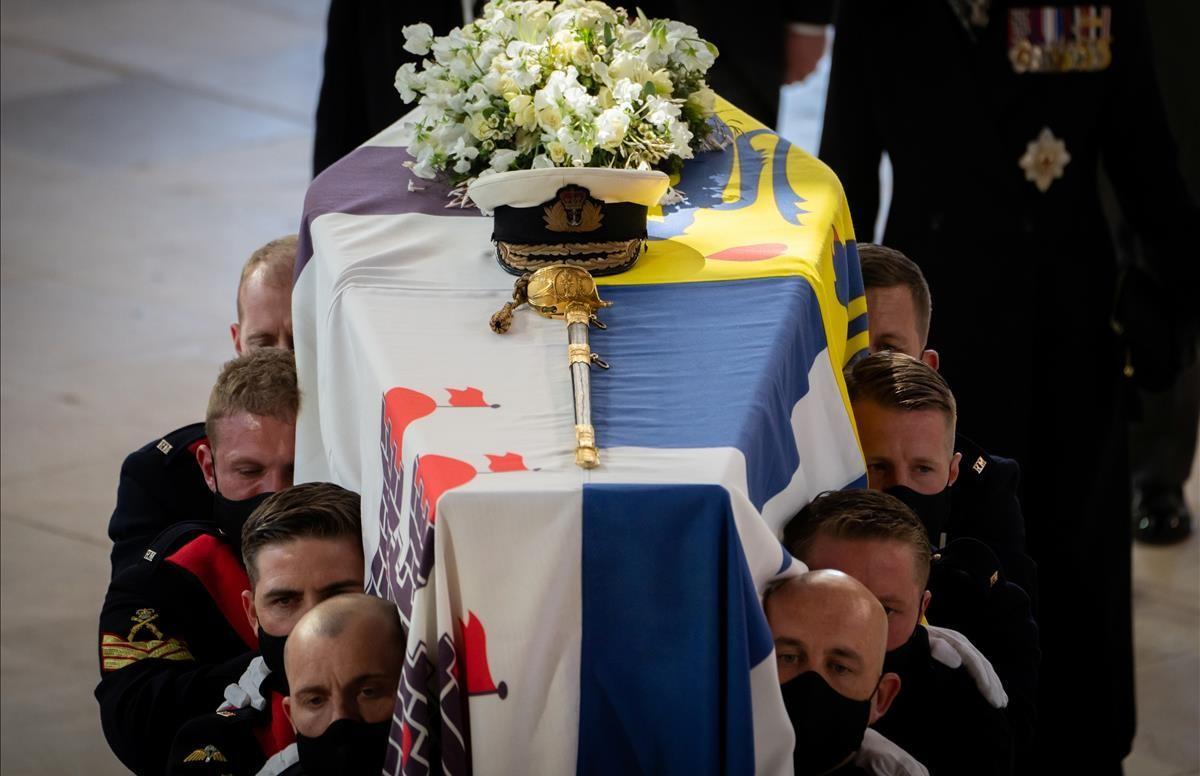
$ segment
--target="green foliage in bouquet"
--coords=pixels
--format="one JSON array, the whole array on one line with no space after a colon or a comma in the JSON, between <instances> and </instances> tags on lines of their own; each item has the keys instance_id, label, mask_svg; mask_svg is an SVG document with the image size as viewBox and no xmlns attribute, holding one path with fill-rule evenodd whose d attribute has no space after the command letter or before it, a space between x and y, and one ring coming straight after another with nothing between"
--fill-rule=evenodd
<instances>
[{"instance_id":1,"label":"green foliage in bouquet","mask_svg":"<svg viewBox=\"0 0 1200 776\"><path fill-rule=\"evenodd\" d=\"M625 11L594 0L492 0L476 21L436 38L426 24L403 27L406 50L427 57L420 65L406 64L396 73L396 87L405 102L419 101L403 125L414 174L426 179L446 174L455 185L507 170L568 166L676 170L713 135L714 94L704 79L717 54L716 46L700 38L695 28L675 21L628 16Z\"/></svg>"}]
</instances>

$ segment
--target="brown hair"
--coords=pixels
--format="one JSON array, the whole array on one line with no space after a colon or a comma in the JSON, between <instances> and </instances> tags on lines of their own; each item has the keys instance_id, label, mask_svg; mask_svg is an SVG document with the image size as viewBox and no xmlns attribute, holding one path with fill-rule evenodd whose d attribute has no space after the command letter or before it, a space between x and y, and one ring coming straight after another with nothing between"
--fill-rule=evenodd
<instances>
[{"instance_id":1,"label":"brown hair","mask_svg":"<svg viewBox=\"0 0 1200 776\"><path fill-rule=\"evenodd\" d=\"M206 413L205 429L211 446L217 447L216 428L218 420L243 412L255 415L271 417L293 423L299 410L300 399L294 355L291 351L279 348L258 348L227 362L223 367L211 392Z\"/></svg>"},{"instance_id":2,"label":"brown hair","mask_svg":"<svg viewBox=\"0 0 1200 776\"><path fill-rule=\"evenodd\" d=\"M788 552L803 561L817 535L849 540L880 539L896 541L911 547L917 582L923 591L928 581L931 558L931 550L926 529L913 511L898 499L881 491L862 489L850 489L838 491L829 491L819 495L788 522L784 529L783 542Z\"/></svg>"},{"instance_id":3,"label":"brown hair","mask_svg":"<svg viewBox=\"0 0 1200 776\"><path fill-rule=\"evenodd\" d=\"M935 409L946 415L951 445L957 419L957 406L953 393L943 377L928 365L905 354L893 351L880 351L862 358L847 368L844 373L848 394L852 403L864 399L871 400L886 408L908 411Z\"/></svg>"},{"instance_id":4,"label":"brown hair","mask_svg":"<svg viewBox=\"0 0 1200 776\"><path fill-rule=\"evenodd\" d=\"M865 289L901 286L908 288L912 296L918 329L923 344L928 340L932 306L929 286L919 266L898 250L881 245L869 243L859 243L857 247Z\"/></svg>"},{"instance_id":5,"label":"brown hair","mask_svg":"<svg viewBox=\"0 0 1200 776\"><path fill-rule=\"evenodd\" d=\"M298 238L294 234L274 239L258 249L249 257L242 270L238 286L236 298L238 321L242 320L244 313L242 301L242 291L249 277L260 267L264 267L264 281L271 285L286 288L290 286L298 249Z\"/></svg>"},{"instance_id":6,"label":"brown hair","mask_svg":"<svg viewBox=\"0 0 1200 776\"><path fill-rule=\"evenodd\" d=\"M360 496L333 483L305 483L272 494L257 507L247 520L242 529L242 557L252 585L256 582L255 559L264 547L301 538L352 539L355 545L361 548Z\"/></svg>"}]
</instances>

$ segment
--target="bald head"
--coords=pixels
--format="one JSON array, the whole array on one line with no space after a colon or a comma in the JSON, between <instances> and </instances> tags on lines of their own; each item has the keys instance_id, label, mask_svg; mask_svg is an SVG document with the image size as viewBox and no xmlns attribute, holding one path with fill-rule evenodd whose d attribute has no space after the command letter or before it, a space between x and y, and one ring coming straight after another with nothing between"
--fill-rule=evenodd
<instances>
[{"instance_id":1,"label":"bald head","mask_svg":"<svg viewBox=\"0 0 1200 776\"><path fill-rule=\"evenodd\" d=\"M881 674L887 641L887 618L882 606L866 587L848 575L832 570L813 571L787 581L769 593L764 603L765 611L774 639L782 683L808 671L817 671L831 687L846 697L862 700L870 696Z\"/></svg>"},{"instance_id":2,"label":"bald head","mask_svg":"<svg viewBox=\"0 0 1200 776\"><path fill-rule=\"evenodd\" d=\"M403 650L403 629L396 607L390 602L374 596L358 593L338 596L328 599L312 609L298 621L289 639L285 656L285 662L294 651L309 649L317 642L323 640L339 640L349 629L368 628L374 633L374 638L383 644Z\"/></svg>"},{"instance_id":3,"label":"bald head","mask_svg":"<svg viewBox=\"0 0 1200 776\"><path fill-rule=\"evenodd\" d=\"M372 723L388 719L391 715L404 658L405 636L396 607L388 601L363 594L344 594L327 599L306 613L297 623L289 636L285 650L285 667L291 694L284 702L296 732L309 737L319 736L334 721L345 718Z\"/></svg>"}]
</instances>

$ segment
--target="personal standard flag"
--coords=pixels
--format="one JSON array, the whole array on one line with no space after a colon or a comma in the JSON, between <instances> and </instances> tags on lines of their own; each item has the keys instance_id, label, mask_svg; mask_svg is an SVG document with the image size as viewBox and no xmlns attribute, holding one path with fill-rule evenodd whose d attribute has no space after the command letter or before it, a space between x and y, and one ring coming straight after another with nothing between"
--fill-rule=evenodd
<instances>
[{"instance_id":1,"label":"personal standard flag","mask_svg":"<svg viewBox=\"0 0 1200 776\"><path fill-rule=\"evenodd\" d=\"M492 334L487 320L511 295L513 278L497 266L490 241L491 221L472 209L449 207L444 186L411 176L395 125L314 180L306 199L293 307L303 400L297 440L297 481L332 480L362 493L369 590L395 601L409 630L405 671L398 694L388 768L392 773L791 773L792 733L780 698L771 640L759 600L770 581L801 570L776 540L783 523L817 493L866 481L840 369L867 346L866 310L852 227L840 184L825 166L725 102L717 115L732 131L732 144L689 161L674 184L686 199L650 211L648 249L631 271L599 279L607 328L592 333L592 348L613 366L592 374L592 404L602 467L587 472L573 465L572 396L563 323L518 312L509 334Z\"/></svg>"}]
</instances>

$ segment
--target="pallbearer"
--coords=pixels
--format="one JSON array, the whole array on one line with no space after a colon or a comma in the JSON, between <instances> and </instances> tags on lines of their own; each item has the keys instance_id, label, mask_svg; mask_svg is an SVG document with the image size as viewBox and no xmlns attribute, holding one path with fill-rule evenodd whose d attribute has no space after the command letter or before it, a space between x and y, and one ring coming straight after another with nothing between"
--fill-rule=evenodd
<instances>
[{"instance_id":1,"label":"pallbearer","mask_svg":"<svg viewBox=\"0 0 1200 776\"><path fill-rule=\"evenodd\" d=\"M665 194L669 181L663 172L607 169L552 169L506 172L478 180L467 189L470 197L483 211L495 213L493 236L497 258L503 269L517 275L513 300L492 318L491 327L499 334L508 330L513 309L525 302L544 317L565 318L568 326L568 353L574 396L577 465L592 469L600 463L591 419L589 369L594 364L606 369L608 365L591 352L588 333L591 324L603 327L594 312L609 305L599 298L592 275L614 274L631 268L645 247L647 210Z\"/></svg>"}]
</instances>

